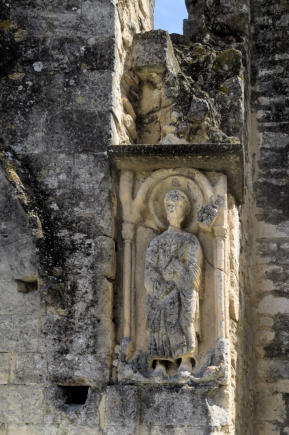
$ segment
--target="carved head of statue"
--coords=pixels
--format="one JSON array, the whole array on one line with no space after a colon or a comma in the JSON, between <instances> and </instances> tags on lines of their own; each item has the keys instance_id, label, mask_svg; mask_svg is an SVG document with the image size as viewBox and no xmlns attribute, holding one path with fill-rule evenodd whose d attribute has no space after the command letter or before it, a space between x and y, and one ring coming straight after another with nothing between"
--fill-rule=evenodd
<instances>
[{"instance_id":1,"label":"carved head of statue","mask_svg":"<svg viewBox=\"0 0 289 435\"><path fill-rule=\"evenodd\" d=\"M190 203L188 198L186 194L179 190L170 190L165 196L164 203L168 220L171 226L175 227L180 228L183 221L189 212L190 210Z\"/></svg>"}]
</instances>

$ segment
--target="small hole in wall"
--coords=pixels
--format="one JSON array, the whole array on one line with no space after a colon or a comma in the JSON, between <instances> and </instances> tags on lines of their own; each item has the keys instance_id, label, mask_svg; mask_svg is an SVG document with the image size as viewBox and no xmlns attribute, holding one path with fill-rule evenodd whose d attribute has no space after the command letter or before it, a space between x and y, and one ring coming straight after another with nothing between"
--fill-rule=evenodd
<instances>
[{"instance_id":1,"label":"small hole in wall","mask_svg":"<svg viewBox=\"0 0 289 435\"><path fill-rule=\"evenodd\" d=\"M33 291L38 290L38 281L37 277L33 275L33 276L18 278L16 280L17 284L17 288L18 292L24 293L28 293Z\"/></svg>"},{"instance_id":2,"label":"small hole in wall","mask_svg":"<svg viewBox=\"0 0 289 435\"><path fill-rule=\"evenodd\" d=\"M82 407L86 402L88 395L89 386L59 386L60 389L62 394L62 399L67 410L70 411L76 410Z\"/></svg>"},{"instance_id":3,"label":"small hole in wall","mask_svg":"<svg viewBox=\"0 0 289 435\"><path fill-rule=\"evenodd\" d=\"M157 29L167 30L170 33L174 33L183 34L183 19L188 18L188 15L185 4L185 0L155 0L154 23L154 28Z\"/></svg>"}]
</instances>

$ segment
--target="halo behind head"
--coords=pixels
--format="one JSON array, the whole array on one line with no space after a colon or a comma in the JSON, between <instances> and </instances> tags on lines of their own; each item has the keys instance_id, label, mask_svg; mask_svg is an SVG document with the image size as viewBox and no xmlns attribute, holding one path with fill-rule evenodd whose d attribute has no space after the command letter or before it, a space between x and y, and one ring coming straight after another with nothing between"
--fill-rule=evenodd
<instances>
[{"instance_id":1,"label":"halo behind head","mask_svg":"<svg viewBox=\"0 0 289 435\"><path fill-rule=\"evenodd\" d=\"M165 231L168 227L168 208L166 204L166 195L169 199L171 195L170 192L175 190L180 191L182 197L187 197L187 202L185 198L181 207L184 210L185 214L182 224L183 228L191 232L195 232L198 228L197 219L197 214L198 212L204 204L204 198L203 193L196 179L195 174L196 170L181 169L185 174L177 173L178 169L174 169L174 174L167 176L159 182L156 182L154 188L153 188L148 200L152 219L156 222L158 229ZM193 180L187 175L186 171L191 171L194 178ZM188 200L189 206L185 207ZM173 195L179 195L179 193L175 194Z\"/></svg>"},{"instance_id":2,"label":"halo behind head","mask_svg":"<svg viewBox=\"0 0 289 435\"><path fill-rule=\"evenodd\" d=\"M183 214L187 215L190 211L191 207L190 202L187 196L184 192L180 190L175 189L167 192L165 196L164 201L165 208L167 208L167 205L170 203L174 203L182 201L185 205L185 213Z\"/></svg>"}]
</instances>

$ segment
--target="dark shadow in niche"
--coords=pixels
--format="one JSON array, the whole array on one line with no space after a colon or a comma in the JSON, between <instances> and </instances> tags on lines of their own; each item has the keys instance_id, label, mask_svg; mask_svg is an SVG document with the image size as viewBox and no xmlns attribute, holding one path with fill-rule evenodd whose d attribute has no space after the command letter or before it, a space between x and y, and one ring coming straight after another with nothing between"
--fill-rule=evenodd
<instances>
[{"instance_id":1,"label":"dark shadow in niche","mask_svg":"<svg viewBox=\"0 0 289 435\"><path fill-rule=\"evenodd\" d=\"M27 293L38 290L38 281L37 276L32 276L30 277L17 278L16 280L17 284L17 288L18 292L25 293Z\"/></svg>"},{"instance_id":2,"label":"dark shadow in niche","mask_svg":"<svg viewBox=\"0 0 289 435\"><path fill-rule=\"evenodd\" d=\"M58 386L61 392L64 407L67 412L70 412L75 411L80 409L85 405L88 395L89 386Z\"/></svg>"}]
</instances>

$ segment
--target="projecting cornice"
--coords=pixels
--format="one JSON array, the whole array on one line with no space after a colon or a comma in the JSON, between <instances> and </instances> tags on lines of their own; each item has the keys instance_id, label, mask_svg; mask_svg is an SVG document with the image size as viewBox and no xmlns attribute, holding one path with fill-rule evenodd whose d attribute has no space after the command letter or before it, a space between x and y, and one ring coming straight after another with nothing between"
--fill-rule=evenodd
<instances>
[{"instance_id":1,"label":"projecting cornice","mask_svg":"<svg viewBox=\"0 0 289 435\"><path fill-rule=\"evenodd\" d=\"M226 143L212 144L193 144L163 145L112 145L108 147L108 155L112 163L117 169L140 170L186 167L190 167L207 171L221 172L227 174L229 191L233 194L238 202L242 202L243 197L244 185L243 156L243 149L241 143L234 143L232 144Z\"/></svg>"}]
</instances>

